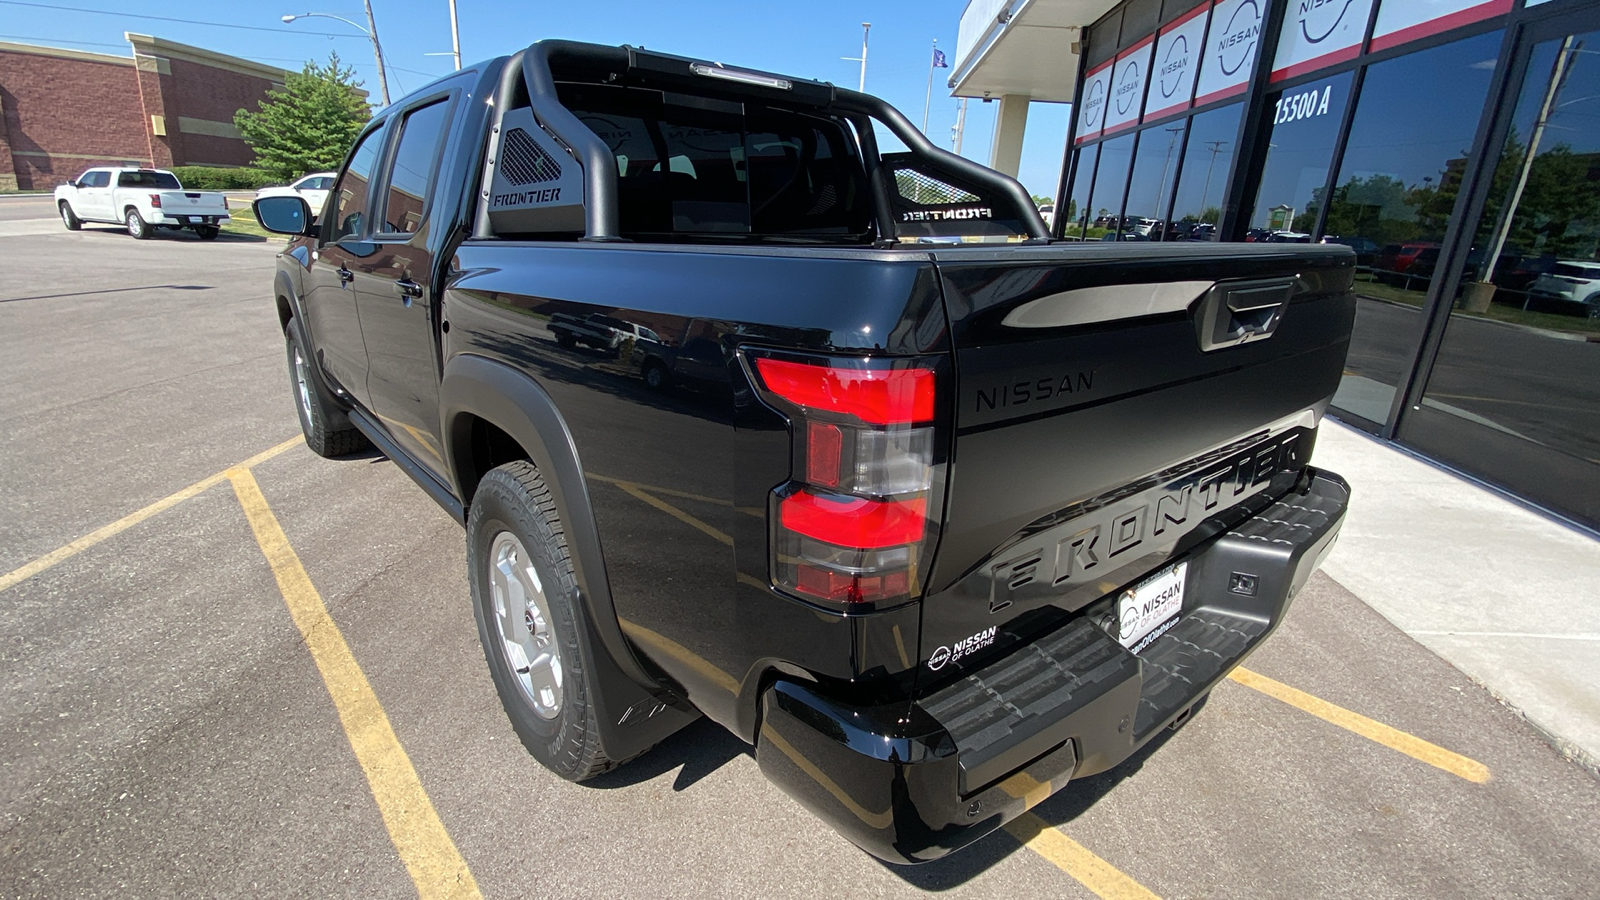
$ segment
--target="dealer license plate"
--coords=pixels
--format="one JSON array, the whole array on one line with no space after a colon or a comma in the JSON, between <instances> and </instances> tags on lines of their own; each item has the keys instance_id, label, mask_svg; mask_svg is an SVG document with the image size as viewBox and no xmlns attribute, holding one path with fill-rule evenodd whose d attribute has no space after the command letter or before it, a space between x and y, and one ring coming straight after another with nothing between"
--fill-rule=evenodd
<instances>
[{"instance_id":1,"label":"dealer license plate","mask_svg":"<svg viewBox=\"0 0 1600 900\"><path fill-rule=\"evenodd\" d=\"M1123 593L1118 600L1119 643L1136 653L1141 652L1176 623L1182 610L1187 561L1168 568L1146 579Z\"/></svg>"}]
</instances>

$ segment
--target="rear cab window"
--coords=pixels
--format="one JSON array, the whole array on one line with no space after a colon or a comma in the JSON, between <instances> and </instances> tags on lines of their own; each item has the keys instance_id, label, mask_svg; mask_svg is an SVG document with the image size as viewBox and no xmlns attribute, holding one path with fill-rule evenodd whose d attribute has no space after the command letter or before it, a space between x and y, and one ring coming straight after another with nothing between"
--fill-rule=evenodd
<instances>
[{"instance_id":1,"label":"rear cab window","mask_svg":"<svg viewBox=\"0 0 1600 900\"><path fill-rule=\"evenodd\" d=\"M611 149L617 168L620 229L626 235L648 240L762 238L858 243L872 238L871 210L864 167L844 123L834 119L763 107L757 104L715 100L634 88L565 84L559 86L562 103Z\"/></svg>"},{"instance_id":2,"label":"rear cab window","mask_svg":"<svg viewBox=\"0 0 1600 900\"><path fill-rule=\"evenodd\" d=\"M182 190L181 184L175 176L168 172L142 171L126 171L119 173L117 187L144 188L160 190Z\"/></svg>"}]
</instances>

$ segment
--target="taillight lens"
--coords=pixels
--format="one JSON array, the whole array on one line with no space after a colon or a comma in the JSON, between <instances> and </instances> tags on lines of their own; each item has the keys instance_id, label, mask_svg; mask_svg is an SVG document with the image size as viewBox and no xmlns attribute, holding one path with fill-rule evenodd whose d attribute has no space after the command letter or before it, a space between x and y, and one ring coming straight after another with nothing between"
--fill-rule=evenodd
<instances>
[{"instance_id":1,"label":"taillight lens","mask_svg":"<svg viewBox=\"0 0 1600 900\"><path fill-rule=\"evenodd\" d=\"M932 360L833 358L790 358L749 352L763 399L789 417L793 444L791 479L773 491L769 512L773 578L778 588L807 599L862 608L859 604L888 605L910 599L920 592L921 573L933 538L931 499L935 481L936 372Z\"/></svg>"},{"instance_id":2,"label":"taillight lens","mask_svg":"<svg viewBox=\"0 0 1600 900\"><path fill-rule=\"evenodd\" d=\"M161 196L158 193L149 195L152 207L155 208L162 208Z\"/></svg>"}]
</instances>

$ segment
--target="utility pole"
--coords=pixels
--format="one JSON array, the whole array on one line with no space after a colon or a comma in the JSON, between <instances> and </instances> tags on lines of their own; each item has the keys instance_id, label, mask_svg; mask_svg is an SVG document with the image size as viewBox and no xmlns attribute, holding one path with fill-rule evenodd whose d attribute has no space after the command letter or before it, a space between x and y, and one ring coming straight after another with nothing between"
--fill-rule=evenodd
<instances>
[{"instance_id":1,"label":"utility pole","mask_svg":"<svg viewBox=\"0 0 1600 900\"><path fill-rule=\"evenodd\" d=\"M452 35L452 41L455 70L459 71L461 67L461 57L456 0L449 0L449 5Z\"/></svg>"},{"instance_id":2,"label":"utility pole","mask_svg":"<svg viewBox=\"0 0 1600 900\"><path fill-rule=\"evenodd\" d=\"M1539 114L1529 138L1528 146L1515 183L1499 214L1489 252L1481 263L1478 279L1481 283L1490 281L1505 246L1550 117L1557 108L1557 100L1567 79L1572 56L1581 51L1581 43L1575 44L1575 35L1567 35L1554 64Z\"/></svg>"},{"instance_id":3,"label":"utility pole","mask_svg":"<svg viewBox=\"0 0 1600 900\"><path fill-rule=\"evenodd\" d=\"M376 30L375 22L371 4L371 0L364 0L365 9L368 22L368 31L373 43L378 70L381 91L385 107L390 104L390 98L386 76L385 65L379 40Z\"/></svg>"},{"instance_id":4,"label":"utility pole","mask_svg":"<svg viewBox=\"0 0 1600 900\"><path fill-rule=\"evenodd\" d=\"M848 61L856 61L860 62L860 77L858 90L864 93L868 50L868 35L872 24L868 22L862 23L863 31L863 44L862 55L859 57L845 57L840 59Z\"/></svg>"}]
</instances>

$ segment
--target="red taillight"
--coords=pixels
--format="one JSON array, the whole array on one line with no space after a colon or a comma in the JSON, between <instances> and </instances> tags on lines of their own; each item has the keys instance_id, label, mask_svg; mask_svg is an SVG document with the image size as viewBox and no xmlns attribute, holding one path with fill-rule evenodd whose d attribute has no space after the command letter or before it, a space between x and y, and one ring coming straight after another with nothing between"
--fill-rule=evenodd
<instances>
[{"instance_id":1,"label":"red taillight","mask_svg":"<svg viewBox=\"0 0 1600 900\"><path fill-rule=\"evenodd\" d=\"M151 204L153 208L161 208L162 206L160 195L156 194L151 194L150 197Z\"/></svg>"},{"instance_id":2,"label":"red taillight","mask_svg":"<svg viewBox=\"0 0 1600 900\"><path fill-rule=\"evenodd\" d=\"M932 532L930 502L933 487L937 375L930 360L829 358L789 359L751 353L756 384L767 401L790 418L793 468L790 480L773 491L770 513L773 581L779 588L808 599L846 605L898 603L917 595Z\"/></svg>"},{"instance_id":3,"label":"red taillight","mask_svg":"<svg viewBox=\"0 0 1600 900\"><path fill-rule=\"evenodd\" d=\"M927 369L876 369L794 362L769 358L757 358L756 365L768 389L798 406L851 416L870 424L883 425L931 422L934 415L934 373Z\"/></svg>"},{"instance_id":4,"label":"red taillight","mask_svg":"<svg viewBox=\"0 0 1600 900\"><path fill-rule=\"evenodd\" d=\"M925 528L926 501L922 498L899 501L882 501L853 497L828 498L803 490L780 501L780 525L800 535L831 544L858 549L879 549L918 542L922 539Z\"/></svg>"}]
</instances>

